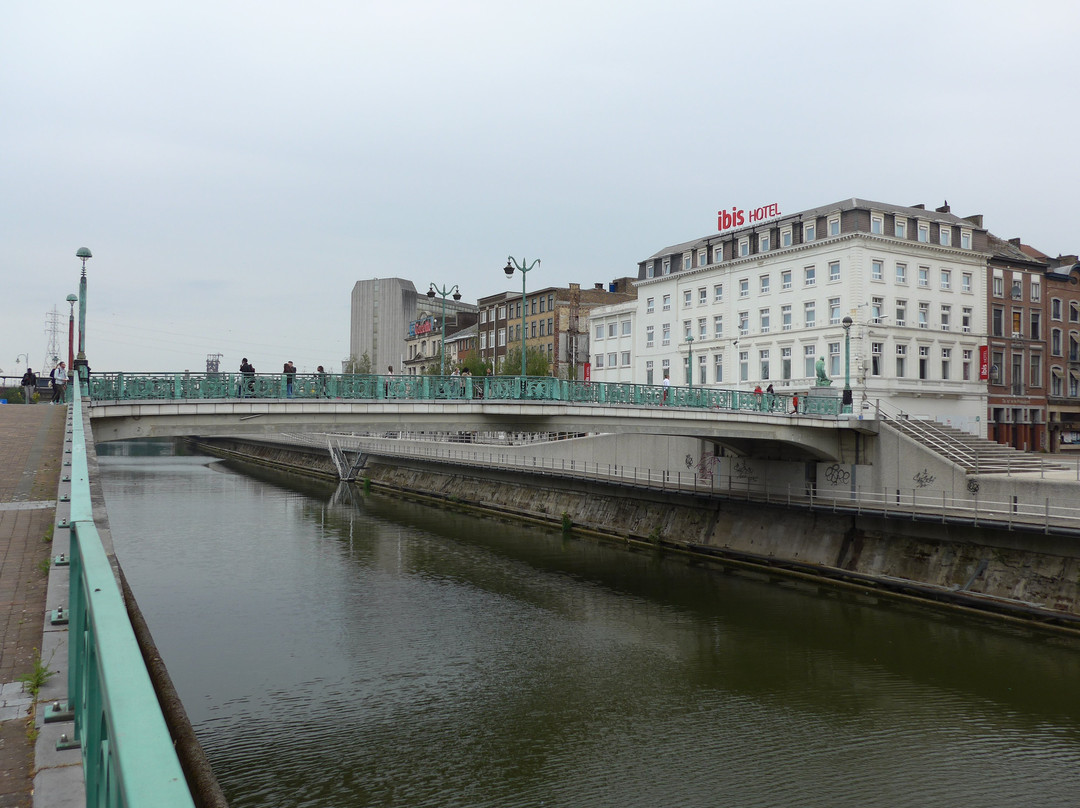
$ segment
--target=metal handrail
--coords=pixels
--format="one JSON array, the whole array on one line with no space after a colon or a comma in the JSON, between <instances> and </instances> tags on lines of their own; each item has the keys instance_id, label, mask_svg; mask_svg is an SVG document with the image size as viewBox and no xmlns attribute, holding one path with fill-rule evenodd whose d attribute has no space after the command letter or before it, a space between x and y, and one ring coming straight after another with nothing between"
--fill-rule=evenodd
<instances>
[{"instance_id":1,"label":"metal handrail","mask_svg":"<svg viewBox=\"0 0 1080 808\"><path fill-rule=\"evenodd\" d=\"M110 563L93 518L87 459L87 442L78 375L71 375L72 446L71 451L70 571L68 701L74 716L74 737L81 747L87 806L126 806L130 808L190 808L194 805Z\"/></svg>"},{"instance_id":2,"label":"metal handrail","mask_svg":"<svg viewBox=\"0 0 1080 808\"><path fill-rule=\"evenodd\" d=\"M508 453L505 446L415 445L392 438L374 438L335 434L339 446L374 455L413 457L465 466L519 470L548 475L582 478L665 490L733 497L749 501L805 507L815 510L882 516L893 519L934 521L1048 531L1080 533L1080 508L1053 504L1048 496L1040 503L986 500L973 493L920 493L919 489L836 491L804 486L796 492L791 485L771 486L767 479L757 482L744 476L717 473L711 464L699 463L697 468L685 472ZM292 434L280 436L286 442L318 446L325 436Z\"/></svg>"},{"instance_id":3,"label":"metal handrail","mask_svg":"<svg viewBox=\"0 0 1080 808\"><path fill-rule=\"evenodd\" d=\"M589 405L667 406L684 408L736 410L754 413L791 414L794 395L708 387L687 387L555 379L551 377L489 376L420 376L357 374L295 374L292 398L373 401L518 401ZM288 399L286 374L192 373L168 373L148 374L106 373L91 376L88 395L93 402L159 400L256 399ZM842 400L837 396L799 396L799 415L840 417Z\"/></svg>"}]
</instances>

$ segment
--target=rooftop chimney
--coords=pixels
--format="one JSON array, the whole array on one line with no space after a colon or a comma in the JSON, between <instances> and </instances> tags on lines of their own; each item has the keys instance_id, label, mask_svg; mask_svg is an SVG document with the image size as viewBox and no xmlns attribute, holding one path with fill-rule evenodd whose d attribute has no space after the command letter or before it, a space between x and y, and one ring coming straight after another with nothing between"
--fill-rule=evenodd
<instances>
[{"instance_id":1,"label":"rooftop chimney","mask_svg":"<svg viewBox=\"0 0 1080 808\"><path fill-rule=\"evenodd\" d=\"M1008 239L1008 242L1015 247L1020 248L1021 246L1021 240L1018 236L1017 238Z\"/></svg>"},{"instance_id":2,"label":"rooftop chimney","mask_svg":"<svg viewBox=\"0 0 1080 808\"><path fill-rule=\"evenodd\" d=\"M979 228L983 227L983 214L977 214L965 217L963 217L974 225Z\"/></svg>"},{"instance_id":3,"label":"rooftop chimney","mask_svg":"<svg viewBox=\"0 0 1080 808\"><path fill-rule=\"evenodd\" d=\"M935 212L940 213L950 213L951 211L950 207L946 199L943 206L936 208Z\"/></svg>"}]
</instances>

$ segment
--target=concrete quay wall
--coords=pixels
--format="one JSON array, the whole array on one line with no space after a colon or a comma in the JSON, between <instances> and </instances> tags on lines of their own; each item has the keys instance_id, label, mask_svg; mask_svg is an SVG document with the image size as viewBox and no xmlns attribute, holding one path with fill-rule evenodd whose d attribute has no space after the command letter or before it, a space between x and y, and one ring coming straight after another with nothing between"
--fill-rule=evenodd
<instances>
[{"instance_id":1,"label":"concrete quay wall","mask_svg":"<svg viewBox=\"0 0 1080 808\"><path fill-rule=\"evenodd\" d=\"M541 473L434 462L429 459L371 455L362 474L379 490L507 516L558 525L568 520L576 530L632 546L654 546L729 563L830 580L885 593L1080 630L1080 556L1075 538L1039 531L980 527L815 510L796 505L739 501L737 492L719 491L684 492L568 477L549 470ZM217 438L201 440L195 445L210 453L310 476L337 479L326 449ZM805 464L789 464L790 479L799 479ZM761 472L778 475L781 462L773 460Z\"/></svg>"}]
</instances>

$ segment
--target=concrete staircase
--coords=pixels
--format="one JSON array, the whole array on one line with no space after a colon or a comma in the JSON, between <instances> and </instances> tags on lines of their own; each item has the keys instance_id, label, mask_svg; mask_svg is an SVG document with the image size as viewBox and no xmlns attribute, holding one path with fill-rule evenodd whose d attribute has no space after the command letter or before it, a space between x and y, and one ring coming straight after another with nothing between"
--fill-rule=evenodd
<instances>
[{"instance_id":1,"label":"concrete staircase","mask_svg":"<svg viewBox=\"0 0 1080 808\"><path fill-rule=\"evenodd\" d=\"M1073 466L1045 459L1041 455L1022 452L1010 447L972 435L961 430L930 420L919 420L900 417L888 417L885 422L930 450L957 465L967 474L1007 474L1071 470Z\"/></svg>"}]
</instances>

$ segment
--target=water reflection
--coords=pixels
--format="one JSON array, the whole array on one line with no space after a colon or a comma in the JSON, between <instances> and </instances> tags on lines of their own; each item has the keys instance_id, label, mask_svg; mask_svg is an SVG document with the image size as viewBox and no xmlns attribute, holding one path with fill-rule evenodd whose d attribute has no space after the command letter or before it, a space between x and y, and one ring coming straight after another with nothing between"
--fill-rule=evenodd
<instances>
[{"instance_id":1,"label":"water reflection","mask_svg":"<svg viewBox=\"0 0 1080 808\"><path fill-rule=\"evenodd\" d=\"M677 559L564 538L558 533L250 470L247 475L202 457L143 459L130 455L101 458L115 545L157 642L233 805L629 806L782 805L1073 805L1080 781L1080 708L1071 693L1080 662L1076 643L810 586L691 566Z\"/></svg>"}]
</instances>

